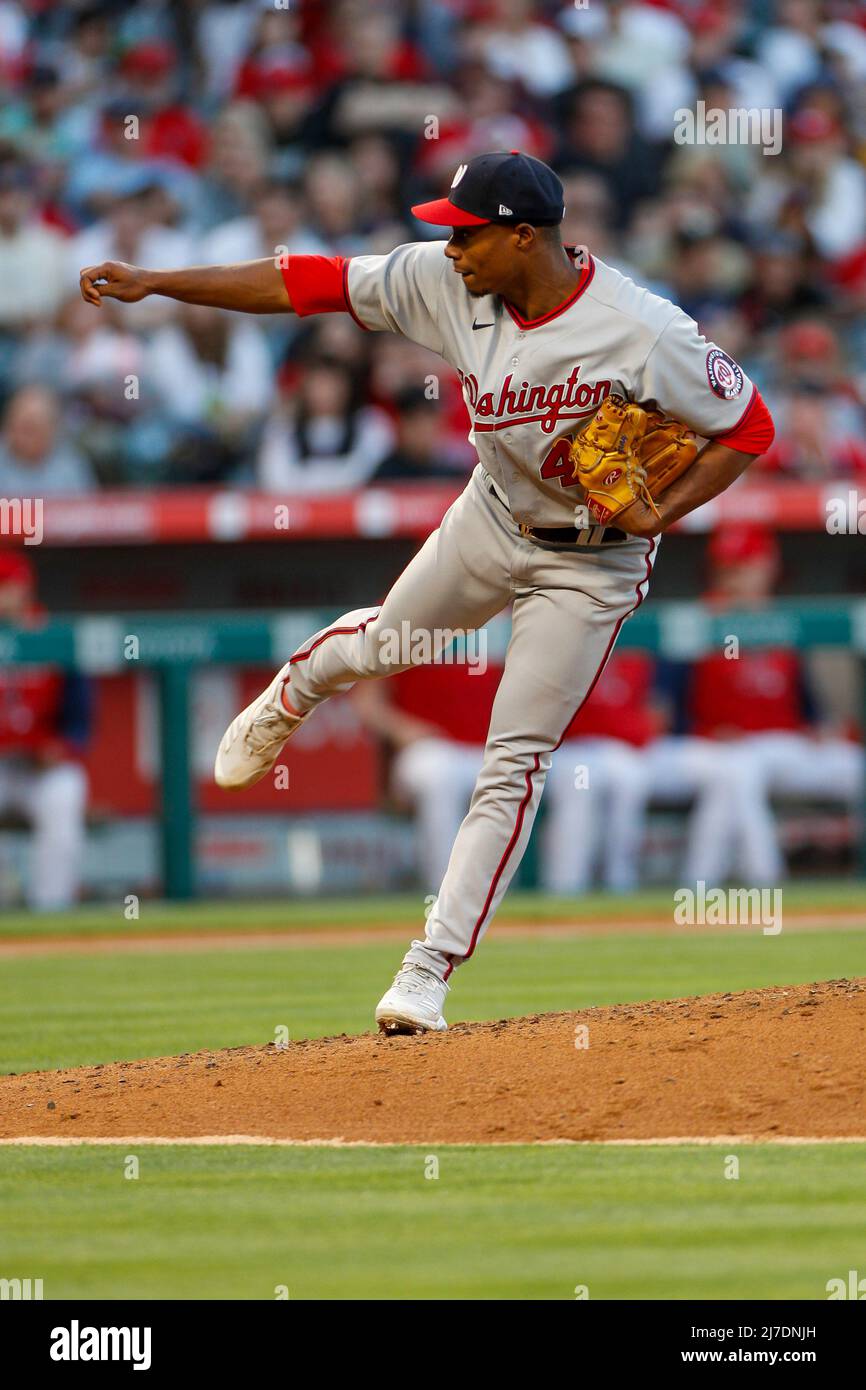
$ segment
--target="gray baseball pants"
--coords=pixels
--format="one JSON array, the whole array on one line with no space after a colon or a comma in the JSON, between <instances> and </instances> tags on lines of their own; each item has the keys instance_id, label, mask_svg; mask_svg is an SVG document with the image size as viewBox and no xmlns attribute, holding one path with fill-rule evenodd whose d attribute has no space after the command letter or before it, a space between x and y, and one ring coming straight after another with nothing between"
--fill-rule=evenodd
<instances>
[{"instance_id":1,"label":"gray baseball pants","mask_svg":"<svg viewBox=\"0 0 866 1390\"><path fill-rule=\"evenodd\" d=\"M337 691L349 689L357 680L388 676L420 661L404 644L395 662L395 633L432 634L434 653L449 642L454 629L476 630L512 602L512 632L494 704L482 764L468 812L459 829L437 898L427 918L424 940L414 940L405 959L431 969L445 978L472 954L498 908L526 848L551 760L570 722L597 682L624 622L646 595L658 543L637 538L614 545L552 546L525 538L479 463L464 490L394 584L381 605L349 612L305 642L291 658L289 699L296 708L306 712Z\"/></svg>"}]
</instances>

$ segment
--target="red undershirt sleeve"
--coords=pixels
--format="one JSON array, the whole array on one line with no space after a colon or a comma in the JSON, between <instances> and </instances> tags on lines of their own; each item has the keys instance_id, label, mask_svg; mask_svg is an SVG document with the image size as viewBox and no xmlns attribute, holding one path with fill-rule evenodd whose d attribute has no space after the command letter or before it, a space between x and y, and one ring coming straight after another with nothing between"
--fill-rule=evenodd
<instances>
[{"instance_id":1,"label":"red undershirt sleeve","mask_svg":"<svg viewBox=\"0 0 866 1390\"><path fill-rule=\"evenodd\" d=\"M758 390L755 388L751 399L743 415L735 427L725 435L715 436L715 441L737 451L757 455L765 453L773 442L775 431L771 415Z\"/></svg>"},{"instance_id":2,"label":"red undershirt sleeve","mask_svg":"<svg viewBox=\"0 0 866 1390\"><path fill-rule=\"evenodd\" d=\"M319 255L289 255L286 259L288 263L280 266L293 311L301 318L316 313L339 312L352 312L346 289L346 271L348 259L341 256L330 257Z\"/></svg>"}]
</instances>

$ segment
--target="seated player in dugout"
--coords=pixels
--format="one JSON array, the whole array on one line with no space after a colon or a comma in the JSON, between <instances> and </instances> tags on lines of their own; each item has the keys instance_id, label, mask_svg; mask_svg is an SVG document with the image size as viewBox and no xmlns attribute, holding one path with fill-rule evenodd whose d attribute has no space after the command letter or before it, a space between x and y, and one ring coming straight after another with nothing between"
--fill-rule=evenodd
<instances>
[{"instance_id":1,"label":"seated player in dugout","mask_svg":"<svg viewBox=\"0 0 866 1390\"><path fill-rule=\"evenodd\" d=\"M555 172L539 160L513 150L478 156L457 168L448 196L412 208L417 219L446 228L445 240L401 245L388 254L346 258L293 255L224 266L158 271L110 261L82 269L81 294L96 307L107 297L135 303L152 294L254 314L348 312L366 330L396 332L440 354L461 376L478 462L465 489L380 603L350 612L300 645L264 692L230 724L216 756L215 779L224 788L240 790L269 774L286 740L330 694L415 664L382 657L403 625L430 634L477 628L512 602L512 633L469 813L461 824L435 903L374 1014L383 1032L444 1029L443 1007L454 968L472 957L509 885L526 846L554 750L598 678L625 621L646 595L663 530L733 483L772 442L773 424L758 391L741 368L676 306L642 288L583 248L568 248L562 243L563 189Z\"/></svg>"},{"instance_id":2,"label":"seated player in dugout","mask_svg":"<svg viewBox=\"0 0 866 1390\"><path fill-rule=\"evenodd\" d=\"M561 748L554 756L548 780L540 846L541 884L548 893L574 896L588 890L595 880L609 892L626 893L640 886L647 805L653 793L645 751L667 729L668 705L658 679L659 662L644 651L613 652L592 692L566 732Z\"/></svg>"},{"instance_id":3,"label":"seated player in dugout","mask_svg":"<svg viewBox=\"0 0 866 1390\"><path fill-rule=\"evenodd\" d=\"M837 801L854 811L866 773L864 755L851 714L852 699L839 701L832 718L825 692L830 684L841 687L839 662L850 664L848 653L821 653L822 664L830 656L834 667L823 682L824 696L814 678L814 658L787 647L734 647L729 642L690 663L665 659L658 663L655 694L665 714L666 731L645 745L629 777L629 803L636 821L631 828L633 841L639 841L647 805L689 807L680 879L682 883L777 885L787 873L772 798L779 795ZM736 525L714 531L708 547L709 575L703 601L719 610L756 609L770 602L780 575L780 551L774 536L762 526Z\"/></svg>"},{"instance_id":4,"label":"seated player in dugout","mask_svg":"<svg viewBox=\"0 0 866 1390\"><path fill-rule=\"evenodd\" d=\"M682 671L681 696L684 723L692 737L717 750L717 802L715 820L708 832L702 863L713 857L714 871L703 875L708 882L734 876L749 884L779 884L787 870L771 799L775 796L836 801L857 812L866 773L866 758L852 708L846 706L838 662L820 680L818 660L789 647L744 647L707 653ZM770 602L782 572L778 541L765 527L746 525L715 531L709 545L710 576L705 602L719 609L758 608ZM839 696L836 709L831 709L830 688Z\"/></svg>"},{"instance_id":5,"label":"seated player in dugout","mask_svg":"<svg viewBox=\"0 0 866 1390\"><path fill-rule=\"evenodd\" d=\"M470 672L465 662L439 662L402 671L387 681L359 682L352 696L365 727L382 741L388 753L387 781L391 797L414 816L416 863L424 894L435 893L445 875L455 838L466 814L482 762L493 703L504 667L489 661Z\"/></svg>"},{"instance_id":6,"label":"seated player in dugout","mask_svg":"<svg viewBox=\"0 0 866 1390\"><path fill-rule=\"evenodd\" d=\"M36 911L56 911L71 907L77 899L85 845L87 778L81 760L91 729L91 684L79 674L42 666L0 667L0 815L12 812L23 817L32 828L25 890L28 906ZM0 550L0 620L24 625L43 616L36 600L35 574L26 553Z\"/></svg>"},{"instance_id":7,"label":"seated player in dugout","mask_svg":"<svg viewBox=\"0 0 866 1390\"><path fill-rule=\"evenodd\" d=\"M666 703L655 695L656 660L643 652L613 653L591 695L567 729L547 777L544 824L540 825L539 886L548 893L573 896L589 889L596 871L603 887L614 892L628 892L639 885L646 805L653 787L642 752L665 728ZM353 695L365 726L381 739L388 750L388 785L395 802L414 814L417 864L423 888L434 892L445 876L453 844L469 806L483 755L493 704L504 667L491 661L469 674L463 662L450 662L405 670L387 681L359 682Z\"/></svg>"}]
</instances>

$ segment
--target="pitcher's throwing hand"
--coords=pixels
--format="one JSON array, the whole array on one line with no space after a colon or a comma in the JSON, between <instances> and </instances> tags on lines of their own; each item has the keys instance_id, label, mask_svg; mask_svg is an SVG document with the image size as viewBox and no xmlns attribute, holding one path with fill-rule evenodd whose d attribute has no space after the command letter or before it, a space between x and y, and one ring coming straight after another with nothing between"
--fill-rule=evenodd
<instances>
[{"instance_id":1,"label":"pitcher's throwing hand","mask_svg":"<svg viewBox=\"0 0 866 1390\"><path fill-rule=\"evenodd\" d=\"M81 293L85 301L100 308L102 298L110 298L129 303L137 302L152 292L147 283L147 273L139 268L122 262L108 261L98 265L85 268L81 271L80 278Z\"/></svg>"}]
</instances>

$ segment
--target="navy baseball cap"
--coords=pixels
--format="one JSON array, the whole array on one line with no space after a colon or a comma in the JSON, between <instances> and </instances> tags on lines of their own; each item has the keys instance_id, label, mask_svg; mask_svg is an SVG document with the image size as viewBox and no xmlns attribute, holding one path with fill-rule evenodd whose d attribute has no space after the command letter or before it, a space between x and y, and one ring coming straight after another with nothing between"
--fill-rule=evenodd
<instances>
[{"instance_id":1,"label":"navy baseball cap","mask_svg":"<svg viewBox=\"0 0 866 1390\"><path fill-rule=\"evenodd\" d=\"M515 150L481 155L458 167L448 197L413 206L412 213L422 221L443 226L470 226L494 223L507 224L525 222L535 225L558 225L564 217L564 198L562 185L554 170L536 158Z\"/></svg>"}]
</instances>

